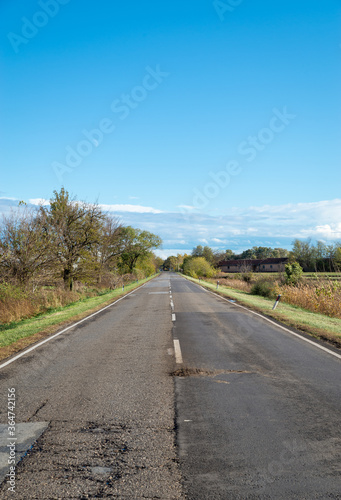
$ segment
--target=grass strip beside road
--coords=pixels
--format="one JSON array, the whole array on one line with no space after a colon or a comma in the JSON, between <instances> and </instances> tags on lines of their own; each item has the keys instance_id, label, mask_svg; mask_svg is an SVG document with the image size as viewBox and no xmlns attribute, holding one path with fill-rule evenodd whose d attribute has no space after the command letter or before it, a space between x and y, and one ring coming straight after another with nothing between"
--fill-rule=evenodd
<instances>
[{"instance_id":1,"label":"grass strip beside road","mask_svg":"<svg viewBox=\"0 0 341 500\"><path fill-rule=\"evenodd\" d=\"M4 359L18 352L28 346L56 332L61 328L69 325L89 315L114 302L119 298L125 295L155 277L155 275L145 279L125 285L124 291L120 288L97 296L75 302L64 307L60 307L48 312L32 318L9 324L0 326L0 360Z\"/></svg>"},{"instance_id":2,"label":"grass strip beside road","mask_svg":"<svg viewBox=\"0 0 341 500\"><path fill-rule=\"evenodd\" d=\"M218 291L216 285L200 279L200 285L222 296L230 298L254 311L258 312L289 326L306 333L314 337L330 342L335 346L341 348L341 319L331 317L317 313L314 313L298 307L280 302L276 310L271 310L274 304L274 300L252 295L246 292L220 285ZM187 276L183 276L187 279L199 284L199 280Z\"/></svg>"}]
</instances>

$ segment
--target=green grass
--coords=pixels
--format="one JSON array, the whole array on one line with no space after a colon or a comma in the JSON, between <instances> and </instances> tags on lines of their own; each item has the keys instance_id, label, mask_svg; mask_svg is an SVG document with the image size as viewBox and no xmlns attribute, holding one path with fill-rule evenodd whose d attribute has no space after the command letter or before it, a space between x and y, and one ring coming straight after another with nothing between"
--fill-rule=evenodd
<instances>
[{"instance_id":1,"label":"green grass","mask_svg":"<svg viewBox=\"0 0 341 500\"><path fill-rule=\"evenodd\" d=\"M307 272L302 274L303 278L306 278L310 280L329 279L336 280L340 280L341 278L341 274L338 272L321 272L315 273L311 272Z\"/></svg>"},{"instance_id":2,"label":"green grass","mask_svg":"<svg viewBox=\"0 0 341 500\"><path fill-rule=\"evenodd\" d=\"M311 312L301 308L284 303L280 303L275 311L271 310L274 304L274 300L252 295L246 292L220 285L218 291L215 284L201 280L200 284L209 289L229 298L236 300L240 304L257 311L293 327L310 334L315 337L326 339L336 344L341 346L341 319L337 318L333 318L320 314ZM200 280L185 276L188 279L199 284Z\"/></svg>"},{"instance_id":3,"label":"green grass","mask_svg":"<svg viewBox=\"0 0 341 500\"><path fill-rule=\"evenodd\" d=\"M60 307L39 315L33 318L26 319L18 322L0 326L0 348L8 346L20 340L34 335L43 331L50 333L55 330L57 326L72 322L72 320L78 320L103 306L107 305L116 299L128 293L132 290L140 286L154 277L154 276L126 285L123 293L121 288L101 294L95 297L84 299L68 305L64 307Z\"/></svg>"}]
</instances>

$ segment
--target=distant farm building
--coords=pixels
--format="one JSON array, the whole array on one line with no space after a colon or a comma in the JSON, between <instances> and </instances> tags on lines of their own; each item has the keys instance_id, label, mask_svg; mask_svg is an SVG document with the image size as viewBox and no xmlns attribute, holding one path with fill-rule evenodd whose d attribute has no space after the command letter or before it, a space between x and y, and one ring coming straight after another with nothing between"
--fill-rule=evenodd
<instances>
[{"instance_id":1,"label":"distant farm building","mask_svg":"<svg viewBox=\"0 0 341 500\"><path fill-rule=\"evenodd\" d=\"M239 272L246 272L250 271L255 272L279 272L284 271L284 267L288 262L288 258L269 258L265 259L247 259L233 260L221 261L218 266L222 272L230 273Z\"/></svg>"}]
</instances>

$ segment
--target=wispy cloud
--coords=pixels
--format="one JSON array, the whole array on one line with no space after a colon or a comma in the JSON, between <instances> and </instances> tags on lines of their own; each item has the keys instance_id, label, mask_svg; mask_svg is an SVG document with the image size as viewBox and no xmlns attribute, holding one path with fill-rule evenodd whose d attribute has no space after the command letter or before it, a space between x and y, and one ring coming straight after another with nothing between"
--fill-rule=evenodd
<instances>
[{"instance_id":1,"label":"wispy cloud","mask_svg":"<svg viewBox=\"0 0 341 500\"><path fill-rule=\"evenodd\" d=\"M198 209L194 206L188 205L178 205L177 208L188 210L196 210Z\"/></svg>"},{"instance_id":2,"label":"wispy cloud","mask_svg":"<svg viewBox=\"0 0 341 500\"><path fill-rule=\"evenodd\" d=\"M310 238L314 240L335 241L341 239L341 199L296 204L253 206L244 209L236 208L227 209L224 214L214 215L203 214L196 211L185 215L179 212L164 212L156 208L147 206L127 204L100 204L101 208L105 211L114 213L118 215L123 224L129 225L150 231L161 236L163 240L162 254L188 253L198 244L208 245L217 249L223 249L230 248L237 252L254 245L290 248L293 239L298 238L303 239ZM0 212L5 212L18 205L18 200L0 197ZM49 200L39 199L29 199L31 205L47 204Z\"/></svg>"},{"instance_id":3,"label":"wispy cloud","mask_svg":"<svg viewBox=\"0 0 341 500\"><path fill-rule=\"evenodd\" d=\"M116 204L110 205L104 204L100 204L100 207L105 211L114 212L118 212L141 213L147 213L158 214L162 213L162 211L154 208L152 207L148 207L140 205L122 204Z\"/></svg>"},{"instance_id":4,"label":"wispy cloud","mask_svg":"<svg viewBox=\"0 0 341 500\"><path fill-rule=\"evenodd\" d=\"M35 199L29 199L29 202L30 204L39 206L41 205L46 206L50 204L50 201L46 199L42 198L37 198Z\"/></svg>"}]
</instances>

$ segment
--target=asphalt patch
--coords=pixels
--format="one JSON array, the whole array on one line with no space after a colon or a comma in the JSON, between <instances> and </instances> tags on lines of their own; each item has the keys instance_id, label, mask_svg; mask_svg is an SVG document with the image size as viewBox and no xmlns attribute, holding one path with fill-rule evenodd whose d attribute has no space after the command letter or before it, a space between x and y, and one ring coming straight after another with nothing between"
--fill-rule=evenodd
<instances>
[{"instance_id":1,"label":"asphalt patch","mask_svg":"<svg viewBox=\"0 0 341 500\"><path fill-rule=\"evenodd\" d=\"M252 372L245 370L222 370L224 369L210 371L210 370L196 368L182 367L170 373L171 376L180 377L203 376L214 376L223 374L240 373L252 373Z\"/></svg>"},{"instance_id":2,"label":"asphalt patch","mask_svg":"<svg viewBox=\"0 0 341 500\"><path fill-rule=\"evenodd\" d=\"M4 424L0 424L0 484L4 481L9 471L10 447L11 442L15 442L15 463L17 464L27 453L33 446L36 441L47 428L49 424L48 422L33 422L29 423L17 423L14 437L9 436L8 429L8 425Z\"/></svg>"}]
</instances>

